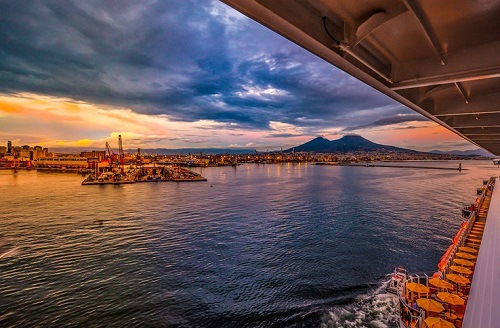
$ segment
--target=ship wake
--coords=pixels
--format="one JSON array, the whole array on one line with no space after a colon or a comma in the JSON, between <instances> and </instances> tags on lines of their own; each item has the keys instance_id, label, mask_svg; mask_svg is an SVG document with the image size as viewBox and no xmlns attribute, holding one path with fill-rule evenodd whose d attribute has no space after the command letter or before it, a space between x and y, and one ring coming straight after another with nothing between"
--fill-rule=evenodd
<instances>
[{"instance_id":1,"label":"ship wake","mask_svg":"<svg viewBox=\"0 0 500 328\"><path fill-rule=\"evenodd\" d=\"M369 292L369 293L358 296L354 301L348 304L335 306L330 309L322 318L320 326L322 328L344 327L348 328L369 327L378 328L397 327L398 315L397 311L398 305L398 300L396 296L385 292L388 282L388 280L376 289Z\"/></svg>"}]
</instances>

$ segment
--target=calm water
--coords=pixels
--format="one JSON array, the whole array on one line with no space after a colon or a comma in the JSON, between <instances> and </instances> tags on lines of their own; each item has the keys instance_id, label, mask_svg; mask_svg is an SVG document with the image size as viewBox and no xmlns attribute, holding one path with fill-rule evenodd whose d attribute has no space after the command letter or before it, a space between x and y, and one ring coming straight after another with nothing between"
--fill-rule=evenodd
<instances>
[{"instance_id":1,"label":"calm water","mask_svg":"<svg viewBox=\"0 0 500 328\"><path fill-rule=\"evenodd\" d=\"M474 200L476 187L480 187L483 179L498 175L500 171L489 162L462 162L467 171L417 170L398 168L343 167L304 165L243 165L236 168L229 167L198 169L209 181L200 183L147 183L118 186L81 186L79 175L0 171L0 240L17 249L11 256L0 259L0 327L105 327L394 327L393 298L383 293L387 277L396 265L402 265L414 272L432 272L459 225L461 206ZM437 162L423 165L457 167L456 162Z\"/></svg>"}]
</instances>

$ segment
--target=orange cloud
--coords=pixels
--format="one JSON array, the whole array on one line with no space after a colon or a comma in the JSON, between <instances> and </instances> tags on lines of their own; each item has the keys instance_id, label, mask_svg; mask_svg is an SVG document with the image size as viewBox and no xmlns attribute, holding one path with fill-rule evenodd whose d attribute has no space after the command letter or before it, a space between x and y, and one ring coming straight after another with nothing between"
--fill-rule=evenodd
<instances>
[{"instance_id":1,"label":"orange cloud","mask_svg":"<svg viewBox=\"0 0 500 328\"><path fill-rule=\"evenodd\" d=\"M54 146L103 148L106 141L116 145L117 135L121 134L127 147L162 148L205 147L226 147L230 145L248 145L259 150L268 150L287 149L304 143L315 137L307 135L307 130L299 126L277 122L271 124L272 131L245 130L219 122L208 120L193 122L173 122L165 115L146 115L137 113L128 108L111 107L76 101L71 99L51 97L33 94L18 94L14 96L0 95L1 138L10 138L21 144L29 144L33 140L39 140L38 144L49 148ZM404 123L367 130L361 133L364 137L378 143L419 150L445 149L449 146L458 149L470 149L475 147L450 131L433 122L417 122ZM340 138L342 133L339 127L321 131L330 139Z\"/></svg>"}]
</instances>

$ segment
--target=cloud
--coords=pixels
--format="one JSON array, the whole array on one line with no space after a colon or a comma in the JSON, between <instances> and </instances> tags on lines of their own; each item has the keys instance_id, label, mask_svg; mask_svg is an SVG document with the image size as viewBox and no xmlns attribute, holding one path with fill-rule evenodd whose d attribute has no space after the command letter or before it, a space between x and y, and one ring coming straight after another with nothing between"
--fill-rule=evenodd
<instances>
[{"instance_id":1,"label":"cloud","mask_svg":"<svg viewBox=\"0 0 500 328\"><path fill-rule=\"evenodd\" d=\"M381 114L391 112L394 101L364 85L283 38L237 13L218 1L121 1L119 6L113 2L68 0L64 1L0 1L0 12L5 13L0 18L0 91L6 95L25 92L68 98L101 105L128 108L137 113L148 115L166 115L171 121L188 122L207 120L228 124L228 128L272 130L271 122L276 121L303 127L313 134L319 129L350 126L361 126L368 123L365 116L360 114L376 108ZM411 111L399 109L402 113Z\"/></svg>"},{"instance_id":2,"label":"cloud","mask_svg":"<svg viewBox=\"0 0 500 328\"><path fill-rule=\"evenodd\" d=\"M380 137L381 130L421 139L434 132L422 133L425 118L376 91L218 1L173 0L113 1L48 0L44 1L25 0L21 1L0 1L0 138L11 139L23 144L34 142L49 146L54 144L98 146L109 140L116 143L116 133L121 133L128 147L168 148L187 147L191 145L223 147L233 144L273 149L294 147L322 134L331 140L351 131L362 132L364 136ZM443 135L440 129L433 138ZM454 135L446 138L460 139Z\"/></svg>"},{"instance_id":3,"label":"cloud","mask_svg":"<svg viewBox=\"0 0 500 328\"><path fill-rule=\"evenodd\" d=\"M429 122L430 120L425 117L421 115L415 114L408 114L404 115L398 114L398 115L387 117L362 125L349 127L345 127L342 131L349 131L364 130L388 126L402 124L400 123L415 122L421 121L424 122ZM402 128L419 128L416 126L405 126Z\"/></svg>"},{"instance_id":4,"label":"cloud","mask_svg":"<svg viewBox=\"0 0 500 328\"><path fill-rule=\"evenodd\" d=\"M287 133L277 133L273 134L269 134L265 137L270 138L289 138L301 136L302 135Z\"/></svg>"}]
</instances>

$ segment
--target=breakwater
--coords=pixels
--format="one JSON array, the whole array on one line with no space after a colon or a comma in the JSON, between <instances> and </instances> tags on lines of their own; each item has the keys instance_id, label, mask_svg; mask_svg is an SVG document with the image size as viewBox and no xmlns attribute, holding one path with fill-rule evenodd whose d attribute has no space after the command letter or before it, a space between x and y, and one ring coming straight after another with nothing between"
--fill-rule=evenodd
<instances>
[{"instance_id":1,"label":"breakwater","mask_svg":"<svg viewBox=\"0 0 500 328\"><path fill-rule=\"evenodd\" d=\"M164 182L168 181L177 182L186 182L207 181L206 178L195 172L180 166L154 166L146 166L120 171L121 170L108 171L97 174L96 173L88 175L82 183L84 185L129 184L139 182Z\"/></svg>"},{"instance_id":2,"label":"breakwater","mask_svg":"<svg viewBox=\"0 0 500 328\"><path fill-rule=\"evenodd\" d=\"M462 167L460 163L458 167L450 167L442 166L444 167L428 166L424 166L420 165L416 166L412 165L404 165L378 164L374 164L366 163L368 164L350 163L345 163L325 162L318 162L313 165L323 165L342 166L346 166L369 167L378 167L397 168L420 169L424 169L447 170L458 171L469 170Z\"/></svg>"}]
</instances>

